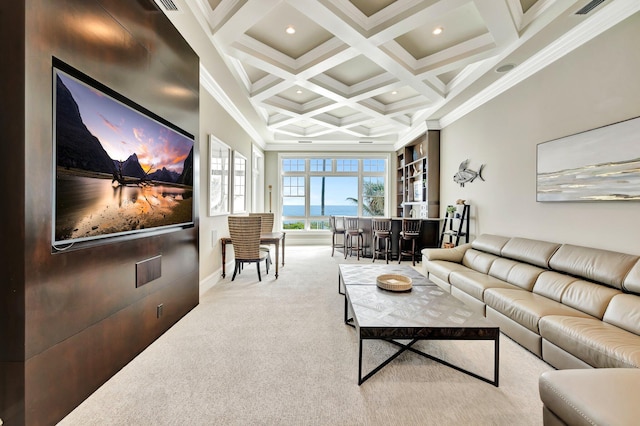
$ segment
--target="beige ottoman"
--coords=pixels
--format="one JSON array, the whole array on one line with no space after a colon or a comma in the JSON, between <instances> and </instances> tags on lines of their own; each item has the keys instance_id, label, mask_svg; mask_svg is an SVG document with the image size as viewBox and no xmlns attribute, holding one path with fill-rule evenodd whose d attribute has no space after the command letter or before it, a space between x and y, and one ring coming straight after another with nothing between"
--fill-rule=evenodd
<instances>
[{"instance_id":1,"label":"beige ottoman","mask_svg":"<svg viewBox=\"0 0 640 426\"><path fill-rule=\"evenodd\" d=\"M541 399L544 405L543 412L543 425L634 425L640 423L640 369L630 368L608 368L606 369L583 369L550 371L542 374L539 379L539 390Z\"/></svg>"}]
</instances>

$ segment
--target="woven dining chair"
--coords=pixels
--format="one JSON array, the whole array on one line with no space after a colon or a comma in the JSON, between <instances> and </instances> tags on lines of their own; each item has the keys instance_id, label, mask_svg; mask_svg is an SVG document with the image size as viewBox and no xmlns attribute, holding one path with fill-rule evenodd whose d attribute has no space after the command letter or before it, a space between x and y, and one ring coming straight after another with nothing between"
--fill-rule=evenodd
<instances>
[{"instance_id":1,"label":"woven dining chair","mask_svg":"<svg viewBox=\"0 0 640 426\"><path fill-rule=\"evenodd\" d=\"M261 217L262 220L261 225L261 233L269 233L273 232L274 220L274 213L249 213L250 217L254 216Z\"/></svg>"},{"instance_id":2,"label":"woven dining chair","mask_svg":"<svg viewBox=\"0 0 640 426\"><path fill-rule=\"evenodd\" d=\"M249 216L254 216L261 217L262 220L261 225L261 234L264 234L273 232L274 220L274 213L249 213ZM273 264L270 254L270 247L267 245L261 245L259 250L266 252L268 255L268 260L269 264Z\"/></svg>"},{"instance_id":3,"label":"woven dining chair","mask_svg":"<svg viewBox=\"0 0 640 426\"><path fill-rule=\"evenodd\" d=\"M244 263L256 263L259 282L261 278L260 262L264 260L266 265L266 274L269 270L268 253L264 251L260 250L260 239L262 218L258 216L228 216L228 222L229 232L235 255L235 266L232 281L235 279L237 273L241 272L242 267Z\"/></svg>"}]
</instances>

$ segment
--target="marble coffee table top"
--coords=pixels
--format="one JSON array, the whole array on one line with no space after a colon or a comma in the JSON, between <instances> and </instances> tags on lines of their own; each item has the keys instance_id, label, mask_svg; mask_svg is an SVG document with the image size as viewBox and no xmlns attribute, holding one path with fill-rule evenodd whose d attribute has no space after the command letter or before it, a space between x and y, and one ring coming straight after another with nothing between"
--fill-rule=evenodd
<instances>
[{"instance_id":1,"label":"marble coffee table top","mask_svg":"<svg viewBox=\"0 0 640 426\"><path fill-rule=\"evenodd\" d=\"M498 327L478 313L470 309L465 304L436 286L414 286L410 292L391 292L374 286L356 285L346 285L346 293L356 324L363 338L380 337L384 336L396 338L407 337L433 338L444 337L462 339L500 332Z\"/></svg>"},{"instance_id":2,"label":"marble coffee table top","mask_svg":"<svg viewBox=\"0 0 640 426\"><path fill-rule=\"evenodd\" d=\"M343 264L339 265L340 275L343 285L376 285L376 279L379 275L386 274L397 274L406 276L412 279L412 286L435 286L435 284L429 280L423 275L410 266L406 265L392 264L372 264Z\"/></svg>"}]
</instances>

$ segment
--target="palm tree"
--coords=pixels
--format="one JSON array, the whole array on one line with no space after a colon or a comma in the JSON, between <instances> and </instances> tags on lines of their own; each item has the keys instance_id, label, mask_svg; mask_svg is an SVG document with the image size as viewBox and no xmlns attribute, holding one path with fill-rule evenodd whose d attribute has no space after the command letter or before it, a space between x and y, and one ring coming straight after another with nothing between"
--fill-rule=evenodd
<instances>
[{"instance_id":1,"label":"palm tree","mask_svg":"<svg viewBox=\"0 0 640 426\"><path fill-rule=\"evenodd\" d=\"M362 207L365 214L369 216L380 216L384 215L384 184L381 182L363 182L363 202ZM347 200L352 202L358 205L358 199L352 197L348 197Z\"/></svg>"}]
</instances>

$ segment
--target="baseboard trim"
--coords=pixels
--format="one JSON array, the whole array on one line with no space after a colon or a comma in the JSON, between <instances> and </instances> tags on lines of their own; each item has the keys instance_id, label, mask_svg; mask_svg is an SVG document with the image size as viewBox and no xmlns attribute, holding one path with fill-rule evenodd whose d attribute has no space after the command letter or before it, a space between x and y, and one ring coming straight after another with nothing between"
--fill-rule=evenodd
<instances>
[{"instance_id":1,"label":"baseboard trim","mask_svg":"<svg viewBox=\"0 0 640 426\"><path fill-rule=\"evenodd\" d=\"M199 284L199 296L201 297L208 291L216 285L223 281L222 274L222 268L220 267L212 273L206 277L201 280ZM227 273L230 269L229 268L234 266L234 262L227 262L226 269ZM233 272L233 269L230 271Z\"/></svg>"}]
</instances>

